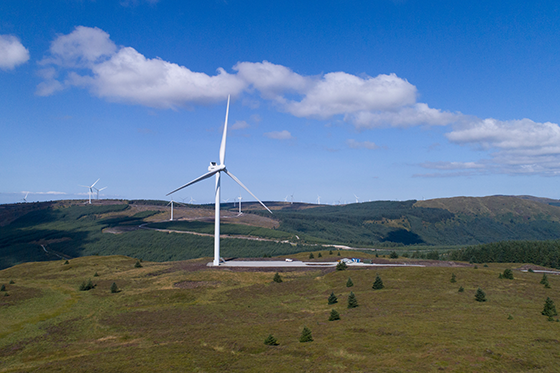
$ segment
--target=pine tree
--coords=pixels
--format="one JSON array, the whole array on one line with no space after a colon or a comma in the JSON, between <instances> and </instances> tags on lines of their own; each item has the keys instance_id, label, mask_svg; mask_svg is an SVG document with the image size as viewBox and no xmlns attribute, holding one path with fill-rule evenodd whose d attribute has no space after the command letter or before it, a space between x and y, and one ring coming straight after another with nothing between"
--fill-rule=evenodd
<instances>
[{"instance_id":1,"label":"pine tree","mask_svg":"<svg viewBox=\"0 0 560 373\"><path fill-rule=\"evenodd\" d=\"M10 279L9 284L15 284L15 283L12 279L11 281Z\"/></svg>"},{"instance_id":2,"label":"pine tree","mask_svg":"<svg viewBox=\"0 0 560 373\"><path fill-rule=\"evenodd\" d=\"M304 325L299 341L303 343L304 342L309 342L313 341L311 330L305 326Z\"/></svg>"},{"instance_id":3,"label":"pine tree","mask_svg":"<svg viewBox=\"0 0 560 373\"><path fill-rule=\"evenodd\" d=\"M277 271L275 275L274 274L273 280L274 282L279 283L283 282L281 277Z\"/></svg>"},{"instance_id":4,"label":"pine tree","mask_svg":"<svg viewBox=\"0 0 560 373\"><path fill-rule=\"evenodd\" d=\"M68 265L69 263L69 262L67 259L64 263L64 265Z\"/></svg>"},{"instance_id":5,"label":"pine tree","mask_svg":"<svg viewBox=\"0 0 560 373\"><path fill-rule=\"evenodd\" d=\"M459 287L458 292L464 292L464 289L461 285L460 288Z\"/></svg>"},{"instance_id":6,"label":"pine tree","mask_svg":"<svg viewBox=\"0 0 560 373\"><path fill-rule=\"evenodd\" d=\"M546 299L543 311L541 313L542 315L547 316L550 318L557 315L557 312L553 301L548 297Z\"/></svg>"},{"instance_id":7,"label":"pine tree","mask_svg":"<svg viewBox=\"0 0 560 373\"><path fill-rule=\"evenodd\" d=\"M348 298L348 303L347 308L354 308L358 307L358 303L356 298L353 292L351 292Z\"/></svg>"},{"instance_id":8,"label":"pine tree","mask_svg":"<svg viewBox=\"0 0 560 373\"><path fill-rule=\"evenodd\" d=\"M551 288L550 283L549 285L548 280L544 285L544 287L548 289Z\"/></svg>"},{"instance_id":9,"label":"pine tree","mask_svg":"<svg viewBox=\"0 0 560 373\"><path fill-rule=\"evenodd\" d=\"M546 273L543 273L543 276L540 282L540 284L544 284L543 285L547 283L548 283L548 279Z\"/></svg>"},{"instance_id":10,"label":"pine tree","mask_svg":"<svg viewBox=\"0 0 560 373\"><path fill-rule=\"evenodd\" d=\"M337 251L337 256L341 256L339 251L338 253Z\"/></svg>"},{"instance_id":11,"label":"pine tree","mask_svg":"<svg viewBox=\"0 0 560 373\"><path fill-rule=\"evenodd\" d=\"M503 279L504 278L502 273L499 273L499 274L498 278L501 279Z\"/></svg>"},{"instance_id":12,"label":"pine tree","mask_svg":"<svg viewBox=\"0 0 560 373\"><path fill-rule=\"evenodd\" d=\"M352 278L348 278L346 285L346 287L352 287L354 285L351 279Z\"/></svg>"},{"instance_id":13,"label":"pine tree","mask_svg":"<svg viewBox=\"0 0 560 373\"><path fill-rule=\"evenodd\" d=\"M276 338L274 338L270 333L269 336L264 340L264 344L267 345L272 346L276 346L280 343L278 343Z\"/></svg>"},{"instance_id":14,"label":"pine tree","mask_svg":"<svg viewBox=\"0 0 560 373\"><path fill-rule=\"evenodd\" d=\"M340 315L336 310L332 309L329 317L328 321L333 321L340 320Z\"/></svg>"},{"instance_id":15,"label":"pine tree","mask_svg":"<svg viewBox=\"0 0 560 373\"><path fill-rule=\"evenodd\" d=\"M484 291L480 288L478 288L475 295L475 300L479 302L484 302L487 300Z\"/></svg>"},{"instance_id":16,"label":"pine tree","mask_svg":"<svg viewBox=\"0 0 560 373\"><path fill-rule=\"evenodd\" d=\"M115 282L113 282L110 289L111 293L118 293L119 291L119 290Z\"/></svg>"},{"instance_id":17,"label":"pine tree","mask_svg":"<svg viewBox=\"0 0 560 373\"><path fill-rule=\"evenodd\" d=\"M322 257L322 253L320 251L318 254L318 258L321 258Z\"/></svg>"},{"instance_id":18,"label":"pine tree","mask_svg":"<svg viewBox=\"0 0 560 373\"><path fill-rule=\"evenodd\" d=\"M309 259L314 259L314 254L312 253L309 254Z\"/></svg>"},{"instance_id":19,"label":"pine tree","mask_svg":"<svg viewBox=\"0 0 560 373\"><path fill-rule=\"evenodd\" d=\"M453 272L451 278L450 282L452 283L456 283L456 276Z\"/></svg>"},{"instance_id":20,"label":"pine tree","mask_svg":"<svg viewBox=\"0 0 560 373\"><path fill-rule=\"evenodd\" d=\"M339 271L345 270L347 269L347 265L346 263L341 261L342 262L338 262L336 266L336 270Z\"/></svg>"},{"instance_id":21,"label":"pine tree","mask_svg":"<svg viewBox=\"0 0 560 373\"><path fill-rule=\"evenodd\" d=\"M331 250L329 250L329 255L333 255L333 251Z\"/></svg>"},{"instance_id":22,"label":"pine tree","mask_svg":"<svg viewBox=\"0 0 560 373\"><path fill-rule=\"evenodd\" d=\"M4 284L0 287L0 291L5 292L6 290L6 286Z\"/></svg>"},{"instance_id":23,"label":"pine tree","mask_svg":"<svg viewBox=\"0 0 560 373\"><path fill-rule=\"evenodd\" d=\"M394 250L392 253L391 251L390 258L395 259L399 258L398 257L398 255Z\"/></svg>"},{"instance_id":24,"label":"pine tree","mask_svg":"<svg viewBox=\"0 0 560 373\"><path fill-rule=\"evenodd\" d=\"M96 271L94 274L94 277L99 277L99 275Z\"/></svg>"},{"instance_id":25,"label":"pine tree","mask_svg":"<svg viewBox=\"0 0 560 373\"><path fill-rule=\"evenodd\" d=\"M503 273L503 278L508 279L514 280L512 279L514 279L512 270L510 269L505 269Z\"/></svg>"},{"instance_id":26,"label":"pine tree","mask_svg":"<svg viewBox=\"0 0 560 373\"><path fill-rule=\"evenodd\" d=\"M335 292L331 292L331 294L328 299L328 303L329 305L333 304L338 303L338 300L334 293Z\"/></svg>"},{"instance_id":27,"label":"pine tree","mask_svg":"<svg viewBox=\"0 0 560 373\"><path fill-rule=\"evenodd\" d=\"M372 287L374 290L383 289L384 287L383 281L381 279L379 275L377 275Z\"/></svg>"}]
</instances>

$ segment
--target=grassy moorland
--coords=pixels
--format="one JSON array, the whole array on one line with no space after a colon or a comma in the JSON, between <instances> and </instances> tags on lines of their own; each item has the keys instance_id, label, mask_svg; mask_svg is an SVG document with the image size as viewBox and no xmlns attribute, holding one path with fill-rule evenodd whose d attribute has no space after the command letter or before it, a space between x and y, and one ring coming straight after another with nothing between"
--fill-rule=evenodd
<instances>
[{"instance_id":1,"label":"grassy moorland","mask_svg":"<svg viewBox=\"0 0 560 373\"><path fill-rule=\"evenodd\" d=\"M551 322L541 315L546 297L559 302L560 277L549 275L550 289L540 284L541 274L516 271L519 265L497 264L447 267L354 269L345 271L307 270L279 272L284 282L272 282L274 272L206 268L207 259L167 263L143 262L141 268L135 268L136 259L120 256L105 257L83 257L70 260L22 264L0 271L0 282L7 290L0 293L0 372L216 372L220 371L275 372L399 372L406 371L437 372L557 372L560 352L560 322ZM300 343L299 338L304 325L312 331L313 342ZM80 283L90 278L96 286L91 291L78 291ZM350 290L355 294L359 307L351 309L346 308ZM507 267L514 269L514 280L497 278ZM479 286L486 294L487 302L476 302L474 296ZM378 273L386 288L373 291L372 284ZM270 334L277 338L279 346L266 346L263 341ZM332 308L340 312L340 321L327 321ZM338 298L338 303L329 306L327 300L332 291ZM320 259L335 260L326 250ZM113 282L120 292L110 293ZM345 286L350 276L354 286ZM307 252L293 258L307 258ZM450 281L455 273L457 282Z\"/></svg>"}]
</instances>

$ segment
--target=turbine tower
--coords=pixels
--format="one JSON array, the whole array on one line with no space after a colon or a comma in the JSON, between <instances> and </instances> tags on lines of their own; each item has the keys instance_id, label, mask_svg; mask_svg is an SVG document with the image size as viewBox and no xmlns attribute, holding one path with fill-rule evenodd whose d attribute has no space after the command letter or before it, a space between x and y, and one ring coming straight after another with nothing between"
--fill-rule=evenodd
<instances>
[{"instance_id":1,"label":"turbine tower","mask_svg":"<svg viewBox=\"0 0 560 373\"><path fill-rule=\"evenodd\" d=\"M97 195L96 199L99 200L99 192L107 188L108 187L104 187L100 189L94 188L96 191Z\"/></svg>"},{"instance_id":2,"label":"turbine tower","mask_svg":"<svg viewBox=\"0 0 560 373\"><path fill-rule=\"evenodd\" d=\"M91 204L91 195L92 197L94 187L100 179L96 179L98 180L95 182L90 186L80 185L80 186L88 188L89 204Z\"/></svg>"},{"instance_id":3,"label":"turbine tower","mask_svg":"<svg viewBox=\"0 0 560 373\"><path fill-rule=\"evenodd\" d=\"M241 215L242 215L241 204L242 197L240 195L238 198L239 211L238 216Z\"/></svg>"},{"instance_id":4,"label":"turbine tower","mask_svg":"<svg viewBox=\"0 0 560 373\"><path fill-rule=\"evenodd\" d=\"M317 196L317 204L320 205L320 198L321 198L318 194Z\"/></svg>"},{"instance_id":5,"label":"turbine tower","mask_svg":"<svg viewBox=\"0 0 560 373\"><path fill-rule=\"evenodd\" d=\"M225 163L225 156L229 108L230 96L228 96L225 121L223 134L219 152L219 157L220 165L215 162L210 162L207 173L176 189L168 193L167 195L174 193L188 186L208 178L214 175L216 176L215 187L215 217L214 250L214 255L213 266L219 266L220 262L220 212L221 182L220 178L223 171L248 192L267 210L272 214L269 208L255 196L246 186L242 184L240 180L227 170Z\"/></svg>"}]
</instances>

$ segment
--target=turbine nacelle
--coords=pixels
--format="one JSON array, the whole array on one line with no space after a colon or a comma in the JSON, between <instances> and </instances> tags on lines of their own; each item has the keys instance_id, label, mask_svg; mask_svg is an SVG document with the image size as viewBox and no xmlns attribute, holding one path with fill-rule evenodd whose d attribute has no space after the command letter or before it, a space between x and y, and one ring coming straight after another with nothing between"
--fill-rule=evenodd
<instances>
[{"instance_id":1,"label":"turbine nacelle","mask_svg":"<svg viewBox=\"0 0 560 373\"><path fill-rule=\"evenodd\" d=\"M225 165L217 165L217 163L215 162L210 162L208 169L209 172L218 172L225 171L226 169Z\"/></svg>"}]
</instances>

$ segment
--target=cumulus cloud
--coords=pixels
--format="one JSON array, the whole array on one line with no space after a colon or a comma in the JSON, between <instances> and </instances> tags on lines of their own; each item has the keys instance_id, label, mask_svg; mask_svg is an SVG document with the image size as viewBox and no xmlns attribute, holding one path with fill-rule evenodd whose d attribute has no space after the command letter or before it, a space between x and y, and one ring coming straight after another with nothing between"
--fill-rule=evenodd
<instances>
[{"instance_id":1,"label":"cumulus cloud","mask_svg":"<svg viewBox=\"0 0 560 373\"><path fill-rule=\"evenodd\" d=\"M216 75L207 75L158 58L148 58L131 47L117 46L102 29L78 26L71 34L58 36L52 43L48 55L40 62L46 72L54 69L37 88L37 95L49 95L68 87L81 87L87 89L94 95L111 100L162 108L173 108L178 106L222 101L230 94L236 97L245 91L243 101L252 107L258 107L258 101L250 98L252 93L257 93L263 99L272 101L278 109L298 117L325 119L338 115L344 116L347 121L359 127L386 125L398 126L447 123L452 120L453 114L443 113L416 102L417 91L415 86L393 74L382 74L375 77L361 77L343 72L335 72L314 76L305 76L297 73L287 67L269 62L239 62L232 68L234 74L218 67ZM387 110L392 113L383 116Z\"/></svg>"},{"instance_id":2,"label":"cumulus cloud","mask_svg":"<svg viewBox=\"0 0 560 373\"><path fill-rule=\"evenodd\" d=\"M368 149L372 150L380 148L379 147L379 146L372 142L368 141L364 141L360 142L353 139L348 139L346 142L347 146L353 149Z\"/></svg>"},{"instance_id":3,"label":"cumulus cloud","mask_svg":"<svg viewBox=\"0 0 560 373\"><path fill-rule=\"evenodd\" d=\"M441 162L425 162L420 164L421 167L430 169L445 170L471 169L481 169L485 167L484 165L476 162L450 162L445 161Z\"/></svg>"},{"instance_id":4,"label":"cumulus cloud","mask_svg":"<svg viewBox=\"0 0 560 373\"><path fill-rule=\"evenodd\" d=\"M9 70L13 69L17 66L23 64L29 60L29 51L23 45L17 37L10 35L0 35L0 69L5 70Z\"/></svg>"},{"instance_id":5,"label":"cumulus cloud","mask_svg":"<svg viewBox=\"0 0 560 373\"><path fill-rule=\"evenodd\" d=\"M265 136L272 139L281 140L285 140L292 139L292 136L290 132L286 130L282 130L284 131L276 131L264 133L264 137Z\"/></svg>"}]
</instances>

